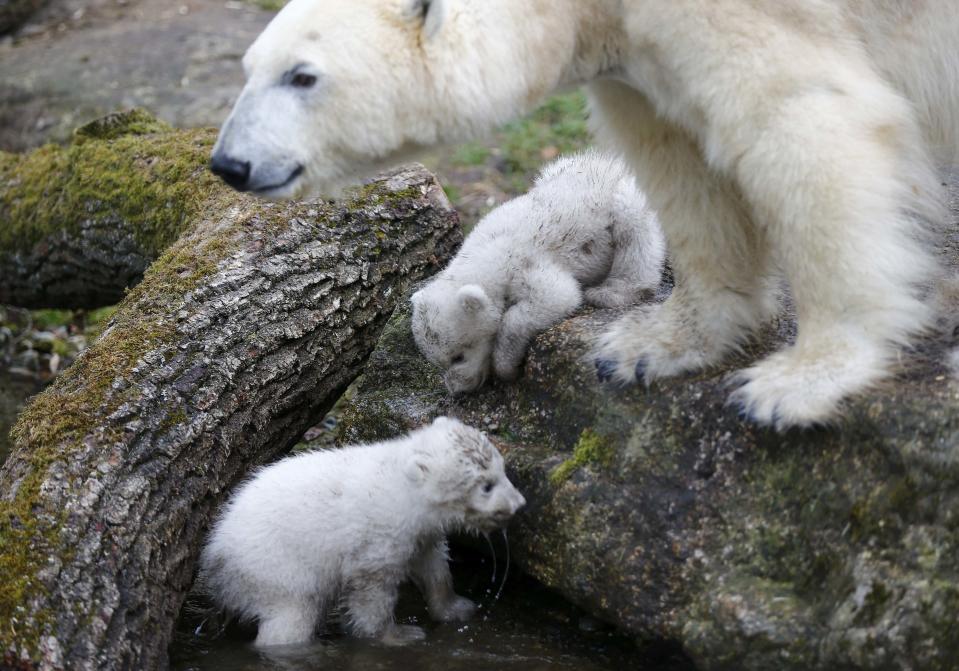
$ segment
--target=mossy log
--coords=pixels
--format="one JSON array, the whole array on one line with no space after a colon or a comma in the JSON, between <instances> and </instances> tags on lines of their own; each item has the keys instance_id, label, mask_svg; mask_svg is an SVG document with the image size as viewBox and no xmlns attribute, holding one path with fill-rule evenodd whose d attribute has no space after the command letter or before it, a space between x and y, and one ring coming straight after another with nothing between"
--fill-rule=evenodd
<instances>
[{"instance_id":1,"label":"mossy log","mask_svg":"<svg viewBox=\"0 0 959 671\"><path fill-rule=\"evenodd\" d=\"M131 110L99 119L77 130L71 143L65 147L49 145L25 154L0 153L0 302L30 308L92 308L118 303L126 290L139 282L146 268L194 222L195 218L226 197L227 189L205 168L216 133L212 130L177 131L140 110Z\"/></svg>"},{"instance_id":2,"label":"mossy log","mask_svg":"<svg viewBox=\"0 0 959 671\"><path fill-rule=\"evenodd\" d=\"M205 200L190 228L151 268L124 300L101 338L23 411L12 433L14 449L0 473L0 650L4 655L0 668L149 669L165 667L174 620L192 580L195 560L205 528L225 492L252 468L288 450L311 422L322 416L361 369L399 297L449 257L461 240L457 217L437 182L421 167L413 166L376 181L342 204L271 204L224 191Z\"/></svg>"},{"instance_id":3,"label":"mossy log","mask_svg":"<svg viewBox=\"0 0 959 671\"><path fill-rule=\"evenodd\" d=\"M0 0L0 36L12 32L18 28L37 10L46 3L46 0Z\"/></svg>"},{"instance_id":4,"label":"mossy log","mask_svg":"<svg viewBox=\"0 0 959 671\"><path fill-rule=\"evenodd\" d=\"M514 383L494 382L475 395L451 398L437 371L420 356L411 335L409 304L405 300L387 327L340 425L344 441L373 440L398 434L439 414L452 414L487 430L504 451L510 476L529 501L510 527L512 555L523 569L597 616L643 639L677 644L703 669L755 670L918 669L942 671L956 670L959 651L959 375L947 364L959 341L949 326L903 356L898 378L849 402L844 419L825 429L780 433L751 426L726 404L729 374L795 338L794 322L785 314L748 348L716 369L627 390L597 383L589 353L594 339L619 315L612 311L585 311L536 338L521 377ZM940 298L946 320L959 314L959 292ZM954 234L943 255L954 265L957 247ZM954 221L959 222L959 199L953 199Z\"/></svg>"}]
</instances>

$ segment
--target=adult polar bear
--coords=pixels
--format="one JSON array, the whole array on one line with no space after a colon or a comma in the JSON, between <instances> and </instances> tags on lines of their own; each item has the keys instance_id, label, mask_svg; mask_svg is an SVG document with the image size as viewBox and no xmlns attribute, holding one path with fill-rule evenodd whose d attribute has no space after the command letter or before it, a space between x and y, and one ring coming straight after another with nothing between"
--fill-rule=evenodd
<instances>
[{"instance_id":1,"label":"adult polar bear","mask_svg":"<svg viewBox=\"0 0 959 671\"><path fill-rule=\"evenodd\" d=\"M599 340L597 366L601 375L623 382L648 381L710 366L739 345L777 310L777 273L786 275L797 307L799 330L796 342L743 371L734 398L756 422L781 427L821 423L835 417L841 400L889 375L898 347L929 325L932 315L921 295L937 269L922 222L940 222L944 216L934 154L951 159L959 141L959 2L944 0L293 0L264 31L243 59L249 79L215 146L212 168L237 188L276 198L321 191L404 157L418 147L472 137L527 111L555 88L586 83L595 133L608 146L624 153L660 217L668 240L677 286L665 304L628 313Z\"/></svg>"}]
</instances>

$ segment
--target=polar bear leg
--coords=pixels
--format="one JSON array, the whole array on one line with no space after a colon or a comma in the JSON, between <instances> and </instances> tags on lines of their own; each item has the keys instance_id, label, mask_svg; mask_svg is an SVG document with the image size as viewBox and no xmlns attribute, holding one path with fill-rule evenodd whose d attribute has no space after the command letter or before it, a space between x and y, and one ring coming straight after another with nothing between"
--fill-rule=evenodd
<instances>
[{"instance_id":1,"label":"polar bear leg","mask_svg":"<svg viewBox=\"0 0 959 671\"><path fill-rule=\"evenodd\" d=\"M466 621L475 613L476 605L470 600L454 593L452 577L449 567L447 545L443 538L436 542L428 545L414 558L411 570L412 579L425 597L430 614L435 620L443 622L458 621Z\"/></svg>"},{"instance_id":2,"label":"polar bear leg","mask_svg":"<svg viewBox=\"0 0 959 671\"><path fill-rule=\"evenodd\" d=\"M642 95L619 82L603 80L589 86L591 109L597 136L611 148L625 154L660 221L667 239L677 286L662 305L640 307L627 314L599 339L596 351L597 369L601 379L611 378L623 383L654 379L699 369L717 363L727 352L740 344L778 308L775 284L769 280L766 238L752 223L737 187L708 168L695 143L686 132L661 119Z\"/></svg>"},{"instance_id":3,"label":"polar bear leg","mask_svg":"<svg viewBox=\"0 0 959 671\"><path fill-rule=\"evenodd\" d=\"M523 293L515 297L517 302L508 308L503 316L493 352L493 367L498 377L506 380L515 378L532 339L535 335L569 315L581 305L582 295L580 286L571 274L549 263L540 263L518 271L518 281Z\"/></svg>"},{"instance_id":4,"label":"polar bear leg","mask_svg":"<svg viewBox=\"0 0 959 671\"><path fill-rule=\"evenodd\" d=\"M394 621L394 611L398 597L398 588L401 576L394 571L370 571L352 580L345 600L350 629L357 636L371 638L380 638L384 643L396 644L425 639L425 632L419 627L408 625L397 625Z\"/></svg>"},{"instance_id":5,"label":"polar bear leg","mask_svg":"<svg viewBox=\"0 0 959 671\"><path fill-rule=\"evenodd\" d=\"M306 600L296 600L292 598L276 604L270 604L264 608L259 616L258 629L255 645L260 647L301 644L309 642L312 638L319 614L319 608L317 603Z\"/></svg>"},{"instance_id":6,"label":"polar bear leg","mask_svg":"<svg viewBox=\"0 0 959 671\"><path fill-rule=\"evenodd\" d=\"M932 311L921 299L921 287L929 281L937 266L927 249L915 215L936 217L939 187L910 106L876 76L872 82L859 71L849 86L812 87L783 104L755 135L749 150L739 156L739 178L746 196L763 215L770 241L789 281L796 302L799 325L797 343L741 372L742 385L732 398L756 422L781 428L821 424L836 417L840 401L888 376L899 345L929 325Z\"/></svg>"}]
</instances>

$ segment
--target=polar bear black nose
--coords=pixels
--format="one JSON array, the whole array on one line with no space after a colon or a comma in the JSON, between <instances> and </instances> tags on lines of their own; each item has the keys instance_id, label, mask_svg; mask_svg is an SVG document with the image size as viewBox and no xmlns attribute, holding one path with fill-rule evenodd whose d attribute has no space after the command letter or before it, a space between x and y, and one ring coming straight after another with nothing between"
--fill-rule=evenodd
<instances>
[{"instance_id":1,"label":"polar bear black nose","mask_svg":"<svg viewBox=\"0 0 959 671\"><path fill-rule=\"evenodd\" d=\"M211 168L212 172L221 178L229 185L235 189L242 191L247 190L251 167L250 162L238 161L224 154L214 154L211 160Z\"/></svg>"}]
</instances>

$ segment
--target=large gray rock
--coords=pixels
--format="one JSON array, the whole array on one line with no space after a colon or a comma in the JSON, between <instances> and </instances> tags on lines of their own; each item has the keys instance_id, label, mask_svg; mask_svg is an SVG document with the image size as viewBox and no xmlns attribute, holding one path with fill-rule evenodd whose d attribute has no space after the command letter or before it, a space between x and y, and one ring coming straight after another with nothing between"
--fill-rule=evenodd
<instances>
[{"instance_id":1,"label":"large gray rock","mask_svg":"<svg viewBox=\"0 0 959 671\"><path fill-rule=\"evenodd\" d=\"M582 313L538 337L530 352L522 379L512 384L495 383L477 395L461 399L448 397L435 370L420 357L410 336L409 305L399 307L368 365L366 375L343 420L344 440L364 440L391 436L446 412L488 429L506 453L511 474L530 502L509 531L514 554L522 568L585 608L644 639L677 641L702 669L956 669L959 663L959 381L941 363L955 336L932 337L906 358L903 373L891 384L850 402L845 419L830 429L777 433L747 425L725 403L727 374L792 337L792 322L784 317L753 346L719 370L622 391L597 384L588 352L591 339L617 315L609 311Z\"/></svg>"}]
</instances>

